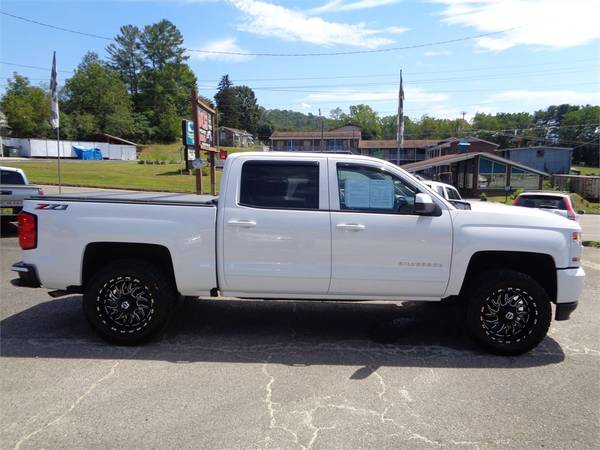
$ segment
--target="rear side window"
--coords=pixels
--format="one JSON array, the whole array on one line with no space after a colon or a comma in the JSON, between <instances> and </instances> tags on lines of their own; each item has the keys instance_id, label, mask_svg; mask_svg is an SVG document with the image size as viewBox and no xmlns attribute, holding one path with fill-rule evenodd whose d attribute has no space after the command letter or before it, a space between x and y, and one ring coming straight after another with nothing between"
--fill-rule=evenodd
<instances>
[{"instance_id":1,"label":"rear side window","mask_svg":"<svg viewBox=\"0 0 600 450\"><path fill-rule=\"evenodd\" d=\"M319 209L319 167L318 162L307 162L247 161L242 167L240 201L241 205L264 208L289 209Z\"/></svg>"},{"instance_id":2,"label":"rear side window","mask_svg":"<svg viewBox=\"0 0 600 450\"><path fill-rule=\"evenodd\" d=\"M515 204L518 206L537 208L554 209L561 210L567 210L567 206L565 201L562 197L552 196L535 195L529 196L520 196Z\"/></svg>"},{"instance_id":3,"label":"rear side window","mask_svg":"<svg viewBox=\"0 0 600 450\"><path fill-rule=\"evenodd\" d=\"M25 183L23 178L21 174L17 172L12 171L0 170L0 184L15 185L24 185Z\"/></svg>"}]
</instances>

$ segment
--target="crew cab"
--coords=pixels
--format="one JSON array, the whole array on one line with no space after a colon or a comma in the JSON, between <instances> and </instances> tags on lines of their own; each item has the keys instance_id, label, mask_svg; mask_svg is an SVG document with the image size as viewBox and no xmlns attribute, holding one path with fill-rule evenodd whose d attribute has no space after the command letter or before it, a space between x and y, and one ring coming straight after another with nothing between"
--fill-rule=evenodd
<instances>
[{"instance_id":1,"label":"crew cab","mask_svg":"<svg viewBox=\"0 0 600 450\"><path fill-rule=\"evenodd\" d=\"M51 296L82 292L84 315L103 338L122 344L140 343L151 338L166 324L177 296L346 301L440 301L448 298L466 302L466 324L474 337L491 351L503 354L518 354L534 348L546 335L552 316L551 302L556 304L555 319L566 320L575 308L583 286L581 228L575 222L534 209L507 207L477 210L458 209L403 169L378 159L354 155L268 152L233 154L225 162L219 197L160 193L103 193L38 197L26 200L19 221L19 238L24 260L12 266L19 275L18 285L52 289Z\"/></svg>"},{"instance_id":2,"label":"crew cab","mask_svg":"<svg viewBox=\"0 0 600 450\"><path fill-rule=\"evenodd\" d=\"M24 199L33 195L43 195L43 191L38 186L30 185L24 172L20 168L6 167L2 166L0 169L0 215L3 222L16 219L18 214L21 210Z\"/></svg>"}]
</instances>

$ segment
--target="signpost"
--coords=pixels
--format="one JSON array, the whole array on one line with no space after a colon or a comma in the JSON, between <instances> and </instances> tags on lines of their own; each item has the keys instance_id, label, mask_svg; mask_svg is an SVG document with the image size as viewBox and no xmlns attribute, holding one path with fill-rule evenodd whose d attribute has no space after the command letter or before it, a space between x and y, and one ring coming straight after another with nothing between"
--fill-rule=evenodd
<instances>
[{"instance_id":1,"label":"signpost","mask_svg":"<svg viewBox=\"0 0 600 450\"><path fill-rule=\"evenodd\" d=\"M185 121L184 130L184 145L193 145L194 149L194 160L191 164L195 170L196 178L196 194L202 194L201 150L208 152L208 158L210 166L210 173L211 195L216 195L216 181L215 154L218 150L214 147L216 140L216 134L217 132L215 124L216 118L216 111L208 105L198 99L195 89L193 90L191 99L192 113L192 121ZM186 160L186 168L189 164Z\"/></svg>"}]
</instances>

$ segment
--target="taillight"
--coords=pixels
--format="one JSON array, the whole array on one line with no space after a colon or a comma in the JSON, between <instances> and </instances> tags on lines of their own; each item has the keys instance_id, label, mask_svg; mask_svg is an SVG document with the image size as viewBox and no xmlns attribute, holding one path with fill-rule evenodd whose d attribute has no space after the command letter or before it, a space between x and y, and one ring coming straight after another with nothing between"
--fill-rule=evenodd
<instances>
[{"instance_id":1,"label":"taillight","mask_svg":"<svg viewBox=\"0 0 600 450\"><path fill-rule=\"evenodd\" d=\"M516 206L518 202L518 198L517 196L514 200L513 198L512 205Z\"/></svg>"},{"instance_id":2,"label":"taillight","mask_svg":"<svg viewBox=\"0 0 600 450\"><path fill-rule=\"evenodd\" d=\"M24 250L35 249L37 246L37 216L27 212L21 211L18 216L18 227L19 245Z\"/></svg>"},{"instance_id":3,"label":"taillight","mask_svg":"<svg viewBox=\"0 0 600 450\"><path fill-rule=\"evenodd\" d=\"M44 194L43 190L42 189L38 189L38 194L39 196L43 196Z\"/></svg>"}]
</instances>

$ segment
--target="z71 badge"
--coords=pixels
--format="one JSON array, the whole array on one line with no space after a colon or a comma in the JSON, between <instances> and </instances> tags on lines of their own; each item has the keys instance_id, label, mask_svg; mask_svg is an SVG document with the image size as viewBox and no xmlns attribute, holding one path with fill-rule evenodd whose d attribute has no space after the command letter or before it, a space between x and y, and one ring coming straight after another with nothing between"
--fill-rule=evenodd
<instances>
[{"instance_id":1,"label":"z71 badge","mask_svg":"<svg viewBox=\"0 0 600 450\"><path fill-rule=\"evenodd\" d=\"M67 209L69 205L63 204L47 204L39 203L41 204L37 204L36 209L39 210L54 210L63 211Z\"/></svg>"}]
</instances>

